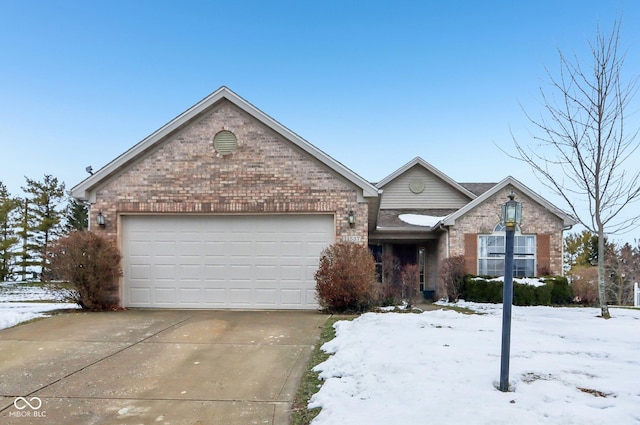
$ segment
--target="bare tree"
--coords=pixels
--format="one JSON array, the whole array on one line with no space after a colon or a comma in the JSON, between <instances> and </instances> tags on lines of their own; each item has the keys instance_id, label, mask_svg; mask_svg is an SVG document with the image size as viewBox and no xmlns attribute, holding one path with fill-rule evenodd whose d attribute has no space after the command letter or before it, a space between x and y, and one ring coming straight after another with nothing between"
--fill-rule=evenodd
<instances>
[{"instance_id":1,"label":"bare tree","mask_svg":"<svg viewBox=\"0 0 640 425\"><path fill-rule=\"evenodd\" d=\"M637 88L637 77L625 82L621 77L625 54L619 52L620 34L620 23L615 21L611 34L605 35L598 29L595 43L589 43L592 63L589 69L583 68L576 54L568 58L559 50L560 68L559 75L555 76L547 69L547 75L550 80L550 89L540 88L543 104L543 113L538 120L527 113L527 117L536 128L535 145L522 146L514 136L517 155L511 156L529 164L542 182L565 200L573 214L581 224L598 236L598 294L602 317L609 318L605 289L604 251L605 235L622 233L637 226L640 216L625 218L620 214L624 208L640 197L640 172L626 170L624 164L639 146L635 139L638 131L626 132L625 112Z\"/></svg>"}]
</instances>

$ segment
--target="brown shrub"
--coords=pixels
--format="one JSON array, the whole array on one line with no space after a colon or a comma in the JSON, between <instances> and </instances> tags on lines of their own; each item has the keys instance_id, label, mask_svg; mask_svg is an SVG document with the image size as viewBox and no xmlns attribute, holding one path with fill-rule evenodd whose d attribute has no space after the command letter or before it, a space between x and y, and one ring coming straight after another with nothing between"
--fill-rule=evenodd
<instances>
[{"instance_id":1,"label":"brown shrub","mask_svg":"<svg viewBox=\"0 0 640 425\"><path fill-rule=\"evenodd\" d=\"M408 303L409 307L413 306L417 302L419 291L419 281L420 273L418 264L407 264L402 267L400 274L401 298Z\"/></svg>"},{"instance_id":2,"label":"brown shrub","mask_svg":"<svg viewBox=\"0 0 640 425\"><path fill-rule=\"evenodd\" d=\"M315 274L317 295L319 303L324 309L330 312L358 312L365 311L375 304L377 297L377 285L374 258L366 246L348 243L338 243L328 247L322 252L318 269Z\"/></svg>"},{"instance_id":3,"label":"brown shrub","mask_svg":"<svg viewBox=\"0 0 640 425\"><path fill-rule=\"evenodd\" d=\"M571 271L570 276L571 282L571 286L574 296L574 302L575 302L587 305L596 305L598 301L598 276L597 267L593 266L574 266Z\"/></svg>"},{"instance_id":4,"label":"brown shrub","mask_svg":"<svg viewBox=\"0 0 640 425\"><path fill-rule=\"evenodd\" d=\"M439 272L439 276L441 285L444 290L449 301L457 302L463 290L464 278L464 256L460 255L458 256L450 257L443 260L440 265Z\"/></svg>"},{"instance_id":5,"label":"brown shrub","mask_svg":"<svg viewBox=\"0 0 640 425\"><path fill-rule=\"evenodd\" d=\"M400 278L400 272L401 268L399 259L390 253L385 253L382 257L382 275L381 284L379 290L379 303L384 306L393 305L397 305L401 302L402 296L402 290Z\"/></svg>"},{"instance_id":6,"label":"brown shrub","mask_svg":"<svg viewBox=\"0 0 640 425\"><path fill-rule=\"evenodd\" d=\"M117 291L118 279L122 274L120 265L121 257L119 251L111 241L94 233L86 231L76 231L54 242L50 256L51 271L55 278L71 283L76 291L71 299L84 309L94 311L102 311L117 308L118 302Z\"/></svg>"}]
</instances>

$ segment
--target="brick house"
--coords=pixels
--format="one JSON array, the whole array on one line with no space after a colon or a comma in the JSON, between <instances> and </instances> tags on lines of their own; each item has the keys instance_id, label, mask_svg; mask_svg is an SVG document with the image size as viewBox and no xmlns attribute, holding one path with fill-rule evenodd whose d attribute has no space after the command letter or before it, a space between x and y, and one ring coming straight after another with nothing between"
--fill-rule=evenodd
<instances>
[{"instance_id":1,"label":"brick house","mask_svg":"<svg viewBox=\"0 0 640 425\"><path fill-rule=\"evenodd\" d=\"M335 242L369 244L378 257L384 252L397 256L404 263L420 263L422 290L434 289L438 262L447 256L462 254L467 258L467 271L474 273L498 270L499 209L511 189L517 193L527 220L517 234L524 254L517 262L522 273L561 272L562 231L575 223L573 219L511 177L497 184L458 184L418 157L377 184L370 183L223 86L73 188L72 196L90 204L90 230L106 234L117 243L123 255L123 274L119 295L123 307L316 309L314 274L322 249Z\"/></svg>"}]
</instances>

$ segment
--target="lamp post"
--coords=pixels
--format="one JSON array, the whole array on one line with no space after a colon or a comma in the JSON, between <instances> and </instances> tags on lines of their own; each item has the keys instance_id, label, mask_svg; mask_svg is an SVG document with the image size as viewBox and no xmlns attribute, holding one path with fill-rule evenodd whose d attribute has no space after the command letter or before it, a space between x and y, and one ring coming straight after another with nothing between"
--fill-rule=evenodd
<instances>
[{"instance_id":1,"label":"lamp post","mask_svg":"<svg viewBox=\"0 0 640 425\"><path fill-rule=\"evenodd\" d=\"M507 392L509 388L509 363L510 351L511 319L513 292L513 267L514 245L514 236L516 227L520 224L522 215L522 204L515 200L515 194L513 191L508 195L509 199L502 207L502 222L505 226L506 239L505 242L505 266L503 290L503 309L501 363L499 390L503 392Z\"/></svg>"}]
</instances>

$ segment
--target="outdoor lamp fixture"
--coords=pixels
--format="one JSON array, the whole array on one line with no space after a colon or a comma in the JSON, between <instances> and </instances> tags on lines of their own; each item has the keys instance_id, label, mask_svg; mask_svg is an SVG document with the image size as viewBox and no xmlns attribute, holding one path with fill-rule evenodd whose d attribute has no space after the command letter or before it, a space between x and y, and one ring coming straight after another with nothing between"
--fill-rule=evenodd
<instances>
[{"instance_id":1,"label":"outdoor lamp fixture","mask_svg":"<svg viewBox=\"0 0 640 425\"><path fill-rule=\"evenodd\" d=\"M96 218L97 222L97 223L100 227L104 227L105 225L105 217L101 211L99 212L98 213Z\"/></svg>"},{"instance_id":2,"label":"outdoor lamp fixture","mask_svg":"<svg viewBox=\"0 0 640 425\"><path fill-rule=\"evenodd\" d=\"M520 224L522 216L522 204L514 199L516 194L512 191L508 196L509 200L502 207L502 222L508 230L514 231L516 226Z\"/></svg>"},{"instance_id":3,"label":"outdoor lamp fixture","mask_svg":"<svg viewBox=\"0 0 640 425\"><path fill-rule=\"evenodd\" d=\"M499 390L506 393L509 389L509 368L510 346L511 324L511 318L513 294L513 268L514 246L514 236L516 227L520 224L522 216L522 203L515 201L515 193L512 191L508 196L509 200L502 206L502 215L501 219L506 228L505 249L503 296L502 344L501 357L501 365Z\"/></svg>"},{"instance_id":4,"label":"outdoor lamp fixture","mask_svg":"<svg viewBox=\"0 0 640 425\"><path fill-rule=\"evenodd\" d=\"M355 216L353 210L350 210L348 214L347 220L348 220L349 227L353 228L355 225Z\"/></svg>"}]
</instances>

